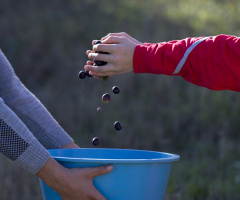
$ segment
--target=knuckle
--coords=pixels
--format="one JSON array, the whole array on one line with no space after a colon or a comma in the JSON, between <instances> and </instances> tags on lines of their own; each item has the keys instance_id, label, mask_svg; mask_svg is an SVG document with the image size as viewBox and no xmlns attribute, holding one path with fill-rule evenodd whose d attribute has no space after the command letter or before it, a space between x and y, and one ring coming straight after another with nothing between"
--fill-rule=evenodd
<instances>
[{"instance_id":1,"label":"knuckle","mask_svg":"<svg viewBox=\"0 0 240 200\"><path fill-rule=\"evenodd\" d=\"M121 56L118 55L114 57L116 58L114 59L115 63L119 64L120 62L121 64Z\"/></svg>"}]
</instances>

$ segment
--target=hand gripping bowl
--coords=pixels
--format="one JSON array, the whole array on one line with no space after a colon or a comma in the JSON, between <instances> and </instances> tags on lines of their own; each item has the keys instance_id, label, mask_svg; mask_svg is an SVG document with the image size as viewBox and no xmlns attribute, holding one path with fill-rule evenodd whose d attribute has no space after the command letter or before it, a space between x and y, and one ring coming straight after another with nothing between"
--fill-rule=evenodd
<instances>
[{"instance_id":1,"label":"hand gripping bowl","mask_svg":"<svg viewBox=\"0 0 240 200\"><path fill-rule=\"evenodd\" d=\"M179 160L179 155L160 152L142 150L98 148L81 148L79 149L61 149L49 150L52 157L65 167L69 168L82 167L93 167L103 165L112 164L114 168L113 171L107 174L95 177L93 181L94 186L109 200L163 200L170 172L171 168L172 162ZM43 200L61 200L60 196L55 191L49 187L41 180L40 181L43 196Z\"/></svg>"}]
</instances>

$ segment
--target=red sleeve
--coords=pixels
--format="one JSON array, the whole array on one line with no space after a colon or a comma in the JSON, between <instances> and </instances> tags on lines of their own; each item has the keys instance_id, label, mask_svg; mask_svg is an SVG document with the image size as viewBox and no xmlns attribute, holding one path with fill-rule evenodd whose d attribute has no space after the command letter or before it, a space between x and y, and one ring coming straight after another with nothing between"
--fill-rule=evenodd
<instances>
[{"instance_id":1,"label":"red sleeve","mask_svg":"<svg viewBox=\"0 0 240 200\"><path fill-rule=\"evenodd\" d=\"M182 40L167 42L143 46L139 45L135 49L133 61L134 71L136 73L151 73L155 74L178 75L182 76L186 80L196 85L206 87L213 90L223 90L227 89L236 91L240 91L240 38L234 36L218 35L219 36L209 37L187 38Z\"/></svg>"},{"instance_id":2,"label":"red sleeve","mask_svg":"<svg viewBox=\"0 0 240 200\"><path fill-rule=\"evenodd\" d=\"M147 42L143 43L147 46L153 45L155 43L145 43Z\"/></svg>"}]
</instances>

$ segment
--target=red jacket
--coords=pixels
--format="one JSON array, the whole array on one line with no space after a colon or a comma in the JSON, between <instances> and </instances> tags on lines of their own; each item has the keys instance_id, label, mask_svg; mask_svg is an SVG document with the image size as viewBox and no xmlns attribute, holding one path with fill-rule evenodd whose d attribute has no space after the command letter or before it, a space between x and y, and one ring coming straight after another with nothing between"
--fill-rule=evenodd
<instances>
[{"instance_id":1,"label":"red jacket","mask_svg":"<svg viewBox=\"0 0 240 200\"><path fill-rule=\"evenodd\" d=\"M133 63L135 73L151 73L155 74L178 75L182 76L186 80L196 85L206 87L213 90L224 90L226 89L240 92L240 38L235 36L219 35L218 36L208 37L204 37L188 38L181 40L166 42L155 44L138 45L135 50L134 54Z\"/></svg>"}]
</instances>

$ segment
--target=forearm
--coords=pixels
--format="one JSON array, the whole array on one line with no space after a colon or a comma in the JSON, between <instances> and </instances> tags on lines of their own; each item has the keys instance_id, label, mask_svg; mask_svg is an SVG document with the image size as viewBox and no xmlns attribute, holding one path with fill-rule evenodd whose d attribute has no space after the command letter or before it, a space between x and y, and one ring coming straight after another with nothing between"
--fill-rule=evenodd
<instances>
[{"instance_id":1,"label":"forearm","mask_svg":"<svg viewBox=\"0 0 240 200\"><path fill-rule=\"evenodd\" d=\"M56 121L38 99L23 85L19 79L15 74L10 64L6 58L0 50L0 67L1 71L0 78L0 95L4 100L7 105L11 108L26 125L28 128L41 143L46 148L50 149L56 148L60 148L74 141L63 129Z\"/></svg>"},{"instance_id":2,"label":"forearm","mask_svg":"<svg viewBox=\"0 0 240 200\"><path fill-rule=\"evenodd\" d=\"M56 149L61 148L66 145L73 142L73 140L64 130L52 116L46 109L35 97L31 97L31 101L25 101L21 106L15 107L14 106L15 112L27 126L29 129L45 148L50 149Z\"/></svg>"},{"instance_id":3,"label":"forearm","mask_svg":"<svg viewBox=\"0 0 240 200\"><path fill-rule=\"evenodd\" d=\"M48 183L50 187L53 187L53 182L57 182L56 183L60 181L59 178L65 170L66 169L51 157L49 157L49 158L45 164L36 174L39 178L41 178L47 185ZM80 148L78 145L73 142L71 143L66 145L62 147L62 149L79 148Z\"/></svg>"},{"instance_id":4,"label":"forearm","mask_svg":"<svg viewBox=\"0 0 240 200\"><path fill-rule=\"evenodd\" d=\"M9 107L6 106L0 97L0 152L2 153L14 162L23 168L31 173L35 174L44 166L46 162L50 157L49 153L39 142L32 134L28 129Z\"/></svg>"},{"instance_id":5,"label":"forearm","mask_svg":"<svg viewBox=\"0 0 240 200\"><path fill-rule=\"evenodd\" d=\"M78 145L73 142L71 143L70 143L62 147L62 149L69 149L76 148L80 148Z\"/></svg>"},{"instance_id":6,"label":"forearm","mask_svg":"<svg viewBox=\"0 0 240 200\"><path fill-rule=\"evenodd\" d=\"M219 35L219 36L204 38L205 37L195 38L189 38L182 40L167 42L145 46L138 45L135 50L134 55L134 69L135 73L152 73L156 74L179 75L191 83L209 88L209 89L218 90L228 89L233 90L240 91L240 87L238 83L240 76L240 72L239 68L240 64L240 43L239 38L225 35Z\"/></svg>"},{"instance_id":7,"label":"forearm","mask_svg":"<svg viewBox=\"0 0 240 200\"><path fill-rule=\"evenodd\" d=\"M44 181L48 186L54 189L61 187L58 185L62 182L61 178L65 179L64 178L63 175L65 174L66 168L65 168L61 165L55 160L51 157L47 160L47 161L45 165L35 174Z\"/></svg>"}]
</instances>

